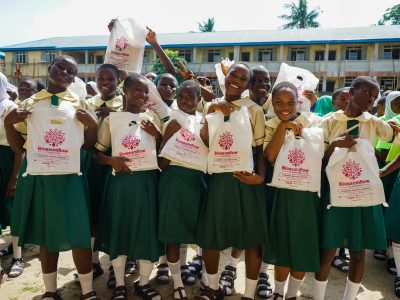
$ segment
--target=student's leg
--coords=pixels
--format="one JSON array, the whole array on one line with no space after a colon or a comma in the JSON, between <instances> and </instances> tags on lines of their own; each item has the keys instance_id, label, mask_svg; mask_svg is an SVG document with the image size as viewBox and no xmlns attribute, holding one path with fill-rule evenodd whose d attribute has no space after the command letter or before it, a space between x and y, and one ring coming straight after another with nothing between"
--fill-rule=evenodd
<instances>
[{"instance_id":1,"label":"student's leg","mask_svg":"<svg viewBox=\"0 0 400 300\"><path fill-rule=\"evenodd\" d=\"M397 273L397 275L395 279L395 284L394 291L396 296L399 297L400 297L400 241L393 241L392 243L392 247L393 255L396 267Z\"/></svg>"},{"instance_id":2,"label":"student's leg","mask_svg":"<svg viewBox=\"0 0 400 300\"><path fill-rule=\"evenodd\" d=\"M288 276L290 272L290 268L286 267L278 266L274 266L274 290L273 294L277 297L283 297L284 293L284 289L287 279Z\"/></svg>"},{"instance_id":3,"label":"student's leg","mask_svg":"<svg viewBox=\"0 0 400 300\"><path fill-rule=\"evenodd\" d=\"M168 266L170 270L172 279L173 279L173 285L174 289L173 296L174 299L178 299L182 297L185 297L186 295L184 288L184 286L182 280L180 266L181 266L180 259L180 248L181 250L180 244L166 244L166 255L168 263Z\"/></svg>"},{"instance_id":4,"label":"student's leg","mask_svg":"<svg viewBox=\"0 0 400 300\"><path fill-rule=\"evenodd\" d=\"M288 285L288 287L286 295L286 299L296 299L297 295L298 292L305 276L305 272L300 272L292 270L291 269Z\"/></svg>"},{"instance_id":5,"label":"student's leg","mask_svg":"<svg viewBox=\"0 0 400 300\"><path fill-rule=\"evenodd\" d=\"M45 288L45 293L56 293L57 289L57 269L59 253L57 252L49 252L46 247L42 245L41 247L40 245L40 258L43 277Z\"/></svg>"},{"instance_id":6,"label":"student's leg","mask_svg":"<svg viewBox=\"0 0 400 300\"><path fill-rule=\"evenodd\" d=\"M346 287L343 299L346 300L354 300L357 294L364 274L365 264L365 250L358 251L354 251L350 250L350 264Z\"/></svg>"},{"instance_id":7,"label":"student's leg","mask_svg":"<svg viewBox=\"0 0 400 300\"><path fill-rule=\"evenodd\" d=\"M256 290L259 271L261 266L262 258L262 253L261 246L257 246L255 247L249 248L245 250L246 277L244 297L247 298L254 299L255 292Z\"/></svg>"},{"instance_id":8,"label":"student's leg","mask_svg":"<svg viewBox=\"0 0 400 300\"><path fill-rule=\"evenodd\" d=\"M151 261L145 260L140 260L138 261L139 265L139 280L135 282L134 287L137 293L143 297L144 299L155 300L161 300L161 297L157 290L156 290L150 286L149 281L150 276L153 268L153 264Z\"/></svg>"},{"instance_id":9,"label":"student's leg","mask_svg":"<svg viewBox=\"0 0 400 300\"><path fill-rule=\"evenodd\" d=\"M78 275L80 282L82 291L82 295L87 295L93 291L93 282L92 259L92 250L89 248L77 248L72 250L72 254L75 265L77 269Z\"/></svg>"},{"instance_id":10,"label":"student's leg","mask_svg":"<svg viewBox=\"0 0 400 300\"><path fill-rule=\"evenodd\" d=\"M161 284L168 284L169 280L169 270L167 262L167 259L165 255L159 257L159 260L157 268L157 281Z\"/></svg>"},{"instance_id":11,"label":"student's leg","mask_svg":"<svg viewBox=\"0 0 400 300\"><path fill-rule=\"evenodd\" d=\"M24 266L24 261L22 257L22 247L18 246L18 244L19 238L14 236L11 237L12 243L13 253L13 257L10 270L9 273L9 277L16 277L20 276L23 272Z\"/></svg>"},{"instance_id":12,"label":"student's leg","mask_svg":"<svg viewBox=\"0 0 400 300\"><path fill-rule=\"evenodd\" d=\"M196 278L195 274L193 274L189 268L190 267L186 264L187 258L188 245L186 244L181 244L179 250L180 273L182 281L186 285L194 285L196 282ZM171 273L172 275L172 270Z\"/></svg>"},{"instance_id":13,"label":"student's leg","mask_svg":"<svg viewBox=\"0 0 400 300\"><path fill-rule=\"evenodd\" d=\"M214 290L218 290L219 288L218 275L218 269L220 256L220 252L217 250L204 250L203 248L203 257L207 274L208 282L210 288Z\"/></svg>"},{"instance_id":14,"label":"student's leg","mask_svg":"<svg viewBox=\"0 0 400 300\"><path fill-rule=\"evenodd\" d=\"M234 280L236 279L237 265L240 259L240 258L242 251L233 247L232 247L229 259L228 258L228 263L225 267L223 272L221 273L219 281L221 286L225 288L227 295L232 295L234 286Z\"/></svg>"},{"instance_id":15,"label":"student's leg","mask_svg":"<svg viewBox=\"0 0 400 300\"><path fill-rule=\"evenodd\" d=\"M331 263L335 256L336 250L337 249L321 249L320 256L320 271L315 273L314 288L314 299L317 300L323 300L325 297L325 293L329 275L330 267Z\"/></svg>"}]
</instances>

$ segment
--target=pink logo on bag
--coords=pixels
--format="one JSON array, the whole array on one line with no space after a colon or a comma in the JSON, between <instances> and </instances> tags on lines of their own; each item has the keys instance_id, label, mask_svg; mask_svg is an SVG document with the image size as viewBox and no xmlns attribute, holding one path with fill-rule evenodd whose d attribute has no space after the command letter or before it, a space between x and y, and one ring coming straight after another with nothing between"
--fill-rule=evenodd
<instances>
[{"instance_id":1,"label":"pink logo on bag","mask_svg":"<svg viewBox=\"0 0 400 300\"><path fill-rule=\"evenodd\" d=\"M362 172L362 168L358 165L360 164L356 162L355 161L350 159L350 160L343 165L342 172L345 177L346 175L346 177L354 180L361 176Z\"/></svg>"},{"instance_id":2,"label":"pink logo on bag","mask_svg":"<svg viewBox=\"0 0 400 300\"><path fill-rule=\"evenodd\" d=\"M225 150L229 150L233 144L233 136L230 132L226 131L220 135L218 142L219 146Z\"/></svg>"},{"instance_id":3,"label":"pink logo on bag","mask_svg":"<svg viewBox=\"0 0 400 300\"><path fill-rule=\"evenodd\" d=\"M127 149L133 150L135 148L140 144L140 137L139 137L135 135L129 134L123 138L122 141L122 145Z\"/></svg>"},{"instance_id":4,"label":"pink logo on bag","mask_svg":"<svg viewBox=\"0 0 400 300\"><path fill-rule=\"evenodd\" d=\"M55 147L59 146L64 143L65 139L65 133L62 131L58 129L51 129L47 131L46 130L44 137L44 139L45 143L53 147Z\"/></svg>"},{"instance_id":5,"label":"pink logo on bag","mask_svg":"<svg viewBox=\"0 0 400 300\"><path fill-rule=\"evenodd\" d=\"M296 167L302 164L305 160L305 156L304 151L298 148L294 148L293 150L289 150L288 159L291 164Z\"/></svg>"},{"instance_id":6,"label":"pink logo on bag","mask_svg":"<svg viewBox=\"0 0 400 300\"><path fill-rule=\"evenodd\" d=\"M181 137L188 142L193 142L195 139L195 135L187 129L185 128L180 131L180 133Z\"/></svg>"},{"instance_id":7,"label":"pink logo on bag","mask_svg":"<svg viewBox=\"0 0 400 300\"><path fill-rule=\"evenodd\" d=\"M115 43L115 47L120 51L122 51L126 49L128 45L128 40L123 36L119 38L118 38Z\"/></svg>"}]
</instances>

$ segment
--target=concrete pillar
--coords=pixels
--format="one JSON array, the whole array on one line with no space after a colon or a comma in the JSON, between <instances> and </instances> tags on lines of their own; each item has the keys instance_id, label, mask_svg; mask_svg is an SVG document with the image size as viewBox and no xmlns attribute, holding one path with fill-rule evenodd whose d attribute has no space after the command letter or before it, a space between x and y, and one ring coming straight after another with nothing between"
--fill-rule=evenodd
<instances>
[{"instance_id":1,"label":"concrete pillar","mask_svg":"<svg viewBox=\"0 0 400 300\"><path fill-rule=\"evenodd\" d=\"M235 62L240 61L240 46L234 46L234 60L237 61Z\"/></svg>"}]
</instances>

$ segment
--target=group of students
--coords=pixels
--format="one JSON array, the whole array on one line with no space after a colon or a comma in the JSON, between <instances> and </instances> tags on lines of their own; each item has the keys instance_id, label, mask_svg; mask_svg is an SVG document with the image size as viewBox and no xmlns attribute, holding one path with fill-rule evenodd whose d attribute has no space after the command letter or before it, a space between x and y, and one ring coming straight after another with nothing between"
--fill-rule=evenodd
<instances>
[{"instance_id":1,"label":"group of students","mask_svg":"<svg viewBox=\"0 0 400 300\"><path fill-rule=\"evenodd\" d=\"M264 298L295 299L307 271L315 273L314 299L324 299L331 264L338 248L349 248L350 261L344 299L355 299L364 273L365 249L386 250L388 240L392 241L394 260L400 264L399 198L400 178L396 178L386 212L378 205L363 207L327 207L330 201L329 184L323 177L321 198L314 192L269 187L273 166L284 143L287 130L300 136L304 128L319 127L323 129L326 147L323 162L324 167L336 148L352 148L359 139L365 139L375 146L386 141L385 148L389 153L399 142L399 123L394 114L400 113L400 93L392 92L386 98L386 119L376 117L369 113L379 93L379 85L372 77L356 77L348 91L341 89L333 94L331 111L326 111L322 100L315 103L315 113L297 111L298 88L289 82L277 83L272 90L268 70L262 66L251 68L245 63L235 63L226 71L224 96L217 99L210 89L193 80L186 80L179 85L174 75L176 70L156 76L154 83L162 99L171 109L170 119L162 119L148 107L150 81L142 75L134 73L122 75L114 65L102 64L96 72L96 86L92 87L98 94L88 99L80 99L68 89L78 72L76 60L69 56L59 56L49 66L47 88L32 94L17 105L8 99L2 84L7 80L2 76L0 89L1 214L9 216L3 210L12 202L11 232L14 252L12 265L21 272L22 257L20 247L28 243L40 246L40 255L45 291L42 299L60 299L57 289L57 267L59 251L71 250L82 290L82 299L98 299L93 287L93 277L103 274L97 259L92 265L93 250L109 254L111 263L109 286L114 289L112 299L126 299L125 274L127 260L139 262L139 279L134 285L136 293L145 299L158 300L162 297L148 282L154 265L165 253L167 263L158 275L166 277L171 273L174 299L187 299L183 282L191 284L191 271L186 265L185 244L196 244L202 248L196 270L203 270L202 291L197 300L218 300L232 293L236 276L235 261L245 249L245 289L242 300L254 299L255 293ZM57 167L48 175L28 171L35 158L33 127L46 124L46 120L55 125L75 120L73 149L79 148L80 169L78 173L57 172ZM218 272L220 251L232 247L232 265L228 265L220 276ZM397 171L400 166L400 155L391 153L391 163L382 165L381 176ZM265 264L274 265L274 291L270 287ZM151 30L148 38L161 59L165 59ZM400 296L400 273L395 281L395 295ZM175 142L180 143L184 153L171 151ZM275 116L266 121L265 115L271 105ZM11 224L2 218L1 227Z\"/></svg>"}]
</instances>

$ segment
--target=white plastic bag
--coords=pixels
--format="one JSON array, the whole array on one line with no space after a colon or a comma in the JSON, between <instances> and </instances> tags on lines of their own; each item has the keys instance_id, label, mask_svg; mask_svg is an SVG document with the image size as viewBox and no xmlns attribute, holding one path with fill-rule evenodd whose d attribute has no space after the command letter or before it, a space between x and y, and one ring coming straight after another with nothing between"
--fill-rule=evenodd
<instances>
[{"instance_id":1,"label":"white plastic bag","mask_svg":"<svg viewBox=\"0 0 400 300\"><path fill-rule=\"evenodd\" d=\"M379 176L379 167L377 162L372 144L366 139L356 139L357 143L352 149L342 148L336 148L330 158L326 169L326 173L329 181L330 189L330 206L347 207L358 207L371 206L381 204L387 206L382 182Z\"/></svg>"},{"instance_id":2,"label":"white plastic bag","mask_svg":"<svg viewBox=\"0 0 400 300\"><path fill-rule=\"evenodd\" d=\"M182 127L179 131L174 134L168 141L163 148L159 156L166 158L189 168L206 172L207 168L207 161L208 149L204 144L200 137L200 116L189 115L179 110L171 110L171 119L175 119Z\"/></svg>"},{"instance_id":3,"label":"white plastic bag","mask_svg":"<svg viewBox=\"0 0 400 300\"><path fill-rule=\"evenodd\" d=\"M297 87L298 93L297 111L304 111L309 112L311 107L310 102L306 97L302 95L303 91L307 90L312 91L316 89L318 85L319 80L314 74L309 71L305 69L300 68L291 66L285 63L281 63L280 69L276 80L275 85L283 81L287 81L293 83Z\"/></svg>"},{"instance_id":4,"label":"white plastic bag","mask_svg":"<svg viewBox=\"0 0 400 300\"><path fill-rule=\"evenodd\" d=\"M323 132L322 128L303 128L301 138L295 138L292 130L286 132L285 142L282 146L275 163L272 181L270 185L275 187L295 190L317 192L320 196L321 176L321 171L322 159L324 155L324 145Z\"/></svg>"},{"instance_id":5,"label":"white plastic bag","mask_svg":"<svg viewBox=\"0 0 400 300\"><path fill-rule=\"evenodd\" d=\"M86 100L87 93L86 89L86 85L84 81L78 77L77 76L74 78L74 82L72 82L68 88L68 90L72 93L77 95L79 99L83 101Z\"/></svg>"},{"instance_id":6,"label":"white plastic bag","mask_svg":"<svg viewBox=\"0 0 400 300\"><path fill-rule=\"evenodd\" d=\"M209 139L209 145L208 164L207 168L209 174L216 173L240 171L253 172L254 166L252 151L252 137L253 135L248 111L246 107L241 107L241 109L235 111L229 116L229 120L224 121L224 117L222 113L218 112L207 115L206 118L208 123Z\"/></svg>"},{"instance_id":7,"label":"white plastic bag","mask_svg":"<svg viewBox=\"0 0 400 300\"><path fill-rule=\"evenodd\" d=\"M75 118L75 110L71 108L62 110L54 107L47 107L32 110L31 114L27 119L27 168L24 177L28 174L37 175L80 174L80 150L84 140L84 125Z\"/></svg>"},{"instance_id":8,"label":"white plastic bag","mask_svg":"<svg viewBox=\"0 0 400 300\"><path fill-rule=\"evenodd\" d=\"M120 70L124 70L128 72L133 72L140 73L142 67L144 52L144 47L147 33L146 30L132 19L128 18L129 19L116 19L112 31L111 31L105 57L105 63L113 64Z\"/></svg>"},{"instance_id":9,"label":"white plastic bag","mask_svg":"<svg viewBox=\"0 0 400 300\"><path fill-rule=\"evenodd\" d=\"M131 160L126 163L130 170L135 171L149 170L158 169L155 138L149 134L140 127L140 122L143 120L148 120L153 121L147 114L139 114L139 115L128 112L114 112L109 114L109 119L112 148L112 156L121 156L129 158ZM112 174L115 174L114 169Z\"/></svg>"},{"instance_id":10,"label":"white plastic bag","mask_svg":"<svg viewBox=\"0 0 400 300\"><path fill-rule=\"evenodd\" d=\"M155 85L152 81L147 79L149 89L148 100L144 106L144 108L147 108L157 114L160 120L164 120L170 116L171 110L168 106L162 99Z\"/></svg>"}]
</instances>

